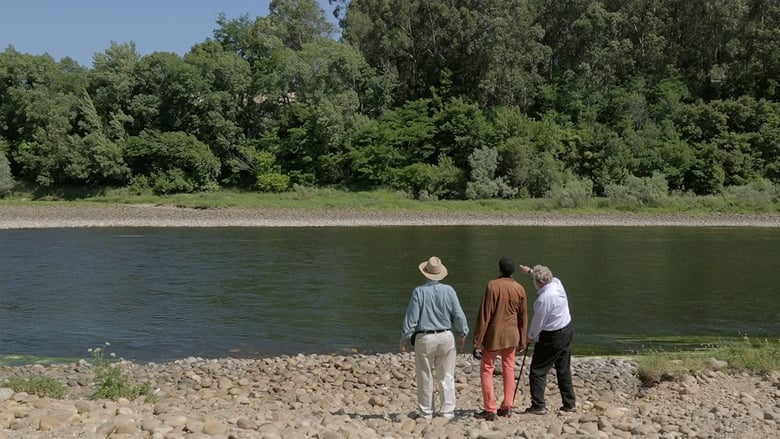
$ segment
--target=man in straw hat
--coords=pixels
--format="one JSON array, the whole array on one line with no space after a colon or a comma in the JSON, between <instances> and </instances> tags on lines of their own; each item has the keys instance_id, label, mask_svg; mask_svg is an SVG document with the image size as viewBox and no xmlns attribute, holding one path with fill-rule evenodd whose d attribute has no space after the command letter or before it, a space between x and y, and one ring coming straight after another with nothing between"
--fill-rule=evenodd
<instances>
[{"instance_id":1,"label":"man in straw hat","mask_svg":"<svg viewBox=\"0 0 780 439\"><path fill-rule=\"evenodd\" d=\"M428 280L423 284L414 288L405 315L402 329L401 350L405 351L406 343L412 344L415 352L418 407L418 416L428 419L433 417L433 401L434 383L440 392L439 413L446 418L453 419L456 400L454 375L456 359L455 335L459 336L459 344L463 346L469 331L466 318L453 287L440 282L449 273L438 257L433 256L419 264L419 270Z\"/></svg>"}]
</instances>

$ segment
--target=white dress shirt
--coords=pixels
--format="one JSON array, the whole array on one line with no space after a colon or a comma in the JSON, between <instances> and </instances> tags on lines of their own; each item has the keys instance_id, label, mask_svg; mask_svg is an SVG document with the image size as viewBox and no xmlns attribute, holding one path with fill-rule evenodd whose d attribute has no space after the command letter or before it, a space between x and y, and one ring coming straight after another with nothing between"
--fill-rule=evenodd
<instances>
[{"instance_id":1,"label":"white dress shirt","mask_svg":"<svg viewBox=\"0 0 780 439\"><path fill-rule=\"evenodd\" d=\"M528 333L528 337L536 342L539 342L539 336L542 331L555 331L566 327L571 321L571 317L569 309L567 295L563 285L558 278L553 278L550 282L538 290L538 295L533 305L534 313Z\"/></svg>"}]
</instances>

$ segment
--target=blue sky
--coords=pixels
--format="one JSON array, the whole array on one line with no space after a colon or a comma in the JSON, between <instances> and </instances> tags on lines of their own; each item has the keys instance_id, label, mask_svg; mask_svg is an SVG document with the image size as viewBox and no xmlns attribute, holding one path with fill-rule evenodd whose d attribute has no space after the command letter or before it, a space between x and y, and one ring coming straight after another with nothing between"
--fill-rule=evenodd
<instances>
[{"instance_id":1,"label":"blue sky","mask_svg":"<svg viewBox=\"0 0 780 439\"><path fill-rule=\"evenodd\" d=\"M223 11L228 18L236 18L247 12L251 18L268 15L269 0L0 0L0 52L12 45L17 51L37 55L47 53L57 60L69 56L84 66L91 67L94 53L103 53L113 40L118 43L135 42L137 51L143 56L156 51L168 51L183 55L194 45L213 36L218 14ZM318 0L327 18L333 20L328 0Z\"/></svg>"}]
</instances>

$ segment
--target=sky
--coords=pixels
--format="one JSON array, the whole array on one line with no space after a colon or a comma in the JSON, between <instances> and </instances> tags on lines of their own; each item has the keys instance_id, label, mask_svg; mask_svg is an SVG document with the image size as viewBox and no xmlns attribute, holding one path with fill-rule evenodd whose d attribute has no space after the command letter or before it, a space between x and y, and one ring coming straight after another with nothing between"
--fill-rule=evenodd
<instances>
[{"instance_id":1,"label":"sky","mask_svg":"<svg viewBox=\"0 0 780 439\"><path fill-rule=\"evenodd\" d=\"M12 45L18 52L34 55L50 54L56 61L68 56L83 66L92 67L94 53L104 53L112 42L123 43L135 42L138 53L142 56L158 51L173 52L183 56L194 45L212 37L219 13L224 12L229 20L246 13L252 18L268 15L269 0L0 0L0 53ZM334 22L328 0L318 0L327 18Z\"/></svg>"}]
</instances>

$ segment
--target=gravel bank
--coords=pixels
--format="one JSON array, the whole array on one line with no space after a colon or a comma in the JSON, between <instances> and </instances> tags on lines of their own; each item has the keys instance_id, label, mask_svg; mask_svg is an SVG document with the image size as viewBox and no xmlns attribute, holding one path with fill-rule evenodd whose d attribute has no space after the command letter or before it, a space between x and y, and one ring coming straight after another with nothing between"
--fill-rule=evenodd
<instances>
[{"instance_id":1,"label":"gravel bank","mask_svg":"<svg viewBox=\"0 0 780 439\"><path fill-rule=\"evenodd\" d=\"M547 390L549 413L543 416L520 414L529 403L526 363L514 415L489 422L473 418L481 400L478 362L465 353L458 356L456 371L457 403L456 418L412 419L415 406L414 361L412 353L370 355L304 355L257 359L208 359L189 358L165 364L120 362L117 366L136 383L147 382L155 389L155 400L91 400L85 397L94 391L92 366L82 360L77 364L0 368L0 383L11 377L49 376L68 384L69 398L53 400L15 392L0 385L0 439L85 437L90 438L220 438L329 438L485 438L731 438L752 439L777 437L780 414L780 372L759 376L724 372L725 362L713 361L713 370L689 375L680 382L665 382L651 388L642 388L635 375L634 364L621 359L599 358L574 358L574 383L578 398L578 413L560 413L555 410L562 404L551 374ZM501 393L500 377L495 384Z\"/></svg>"},{"instance_id":2,"label":"gravel bank","mask_svg":"<svg viewBox=\"0 0 780 439\"><path fill-rule=\"evenodd\" d=\"M467 212L364 212L339 209L325 210L297 209L246 209L240 208L196 209L149 205L48 205L0 205L0 229L91 227L273 227L380 226L471 225L564 226L712 226L735 227L780 227L780 214L756 214L744 215L730 214L699 216L675 214L659 215L612 214L572 215L553 213L494 213L486 214Z\"/></svg>"}]
</instances>

